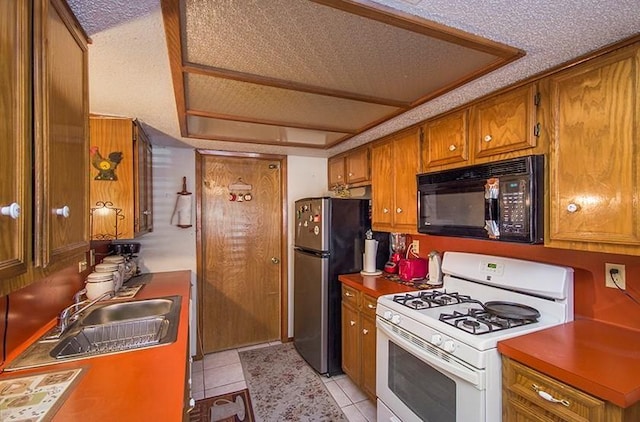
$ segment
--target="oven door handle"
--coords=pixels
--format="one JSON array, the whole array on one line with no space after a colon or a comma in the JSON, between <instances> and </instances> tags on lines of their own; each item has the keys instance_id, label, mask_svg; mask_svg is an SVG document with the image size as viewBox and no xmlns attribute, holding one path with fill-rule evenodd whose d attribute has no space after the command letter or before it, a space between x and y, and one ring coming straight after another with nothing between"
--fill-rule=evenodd
<instances>
[{"instance_id":1,"label":"oven door handle","mask_svg":"<svg viewBox=\"0 0 640 422\"><path fill-rule=\"evenodd\" d=\"M481 370L468 367L461 362L456 366L438 357L395 334L389 328L386 322L378 320L377 327L387 338L401 344L403 348L411 352L417 357L429 364L435 369L447 372L461 379L470 383L478 389L484 389L484 377ZM425 343L433 347L427 341L421 340Z\"/></svg>"}]
</instances>

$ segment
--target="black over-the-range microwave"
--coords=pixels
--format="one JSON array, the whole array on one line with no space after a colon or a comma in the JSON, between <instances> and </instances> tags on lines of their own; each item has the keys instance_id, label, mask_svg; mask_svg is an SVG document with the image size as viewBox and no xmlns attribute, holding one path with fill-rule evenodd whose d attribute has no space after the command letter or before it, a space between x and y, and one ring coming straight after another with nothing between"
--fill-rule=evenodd
<instances>
[{"instance_id":1,"label":"black over-the-range microwave","mask_svg":"<svg viewBox=\"0 0 640 422\"><path fill-rule=\"evenodd\" d=\"M507 160L417 175L418 195L418 232L426 234L528 243L542 243L544 239L544 155L531 155Z\"/></svg>"}]
</instances>

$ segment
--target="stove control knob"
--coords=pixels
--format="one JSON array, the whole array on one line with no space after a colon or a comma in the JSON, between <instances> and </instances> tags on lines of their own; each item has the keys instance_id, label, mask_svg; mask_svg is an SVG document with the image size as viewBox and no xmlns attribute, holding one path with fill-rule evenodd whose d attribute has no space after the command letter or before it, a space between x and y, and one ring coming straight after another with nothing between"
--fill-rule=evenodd
<instances>
[{"instance_id":1,"label":"stove control knob","mask_svg":"<svg viewBox=\"0 0 640 422\"><path fill-rule=\"evenodd\" d=\"M451 340L446 340L443 345L444 350L448 352L452 352L455 351L456 347L455 343Z\"/></svg>"},{"instance_id":2,"label":"stove control knob","mask_svg":"<svg viewBox=\"0 0 640 422\"><path fill-rule=\"evenodd\" d=\"M434 345L438 346L442 344L442 336L439 334L433 334L430 342Z\"/></svg>"},{"instance_id":3,"label":"stove control knob","mask_svg":"<svg viewBox=\"0 0 640 422\"><path fill-rule=\"evenodd\" d=\"M389 320L393 319L392 318L392 312L390 311L385 311L383 315L384 319Z\"/></svg>"},{"instance_id":4,"label":"stove control knob","mask_svg":"<svg viewBox=\"0 0 640 422\"><path fill-rule=\"evenodd\" d=\"M401 319L400 315L396 314L395 313L392 317L391 322L395 324L399 324L401 320Z\"/></svg>"}]
</instances>

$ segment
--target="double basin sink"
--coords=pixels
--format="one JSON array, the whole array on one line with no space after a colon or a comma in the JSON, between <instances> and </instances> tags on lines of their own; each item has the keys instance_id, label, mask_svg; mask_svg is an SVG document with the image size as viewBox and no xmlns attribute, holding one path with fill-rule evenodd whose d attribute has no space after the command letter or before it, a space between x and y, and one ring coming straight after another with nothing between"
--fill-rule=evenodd
<instances>
[{"instance_id":1,"label":"double basin sink","mask_svg":"<svg viewBox=\"0 0 640 422\"><path fill-rule=\"evenodd\" d=\"M23 352L4 369L8 371L40 366L138 349L176 342L180 314L181 296L170 296L160 298L118 302L98 303L87 310L71 325L67 331L57 338L50 332L46 333Z\"/></svg>"}]
</instances>

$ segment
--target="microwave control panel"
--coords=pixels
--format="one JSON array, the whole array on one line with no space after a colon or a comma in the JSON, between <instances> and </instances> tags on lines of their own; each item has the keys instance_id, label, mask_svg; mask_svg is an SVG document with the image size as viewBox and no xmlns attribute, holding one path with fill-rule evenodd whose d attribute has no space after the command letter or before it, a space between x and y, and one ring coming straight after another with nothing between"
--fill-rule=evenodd
<instances>
[{"instance_id":1,"label":"microwave control panel","mask_svg":"<svg viewBox=\"0 0 640 422\"><path fill-rule=\"evenodd\" d=\"M527 234L529 230L529 217L527 204L530 200L528 178L518 178L509 180L500 180L500 221L501 225L500 229L501 233L518 234L518 235Z\"/></svg>"}]
</instances>

